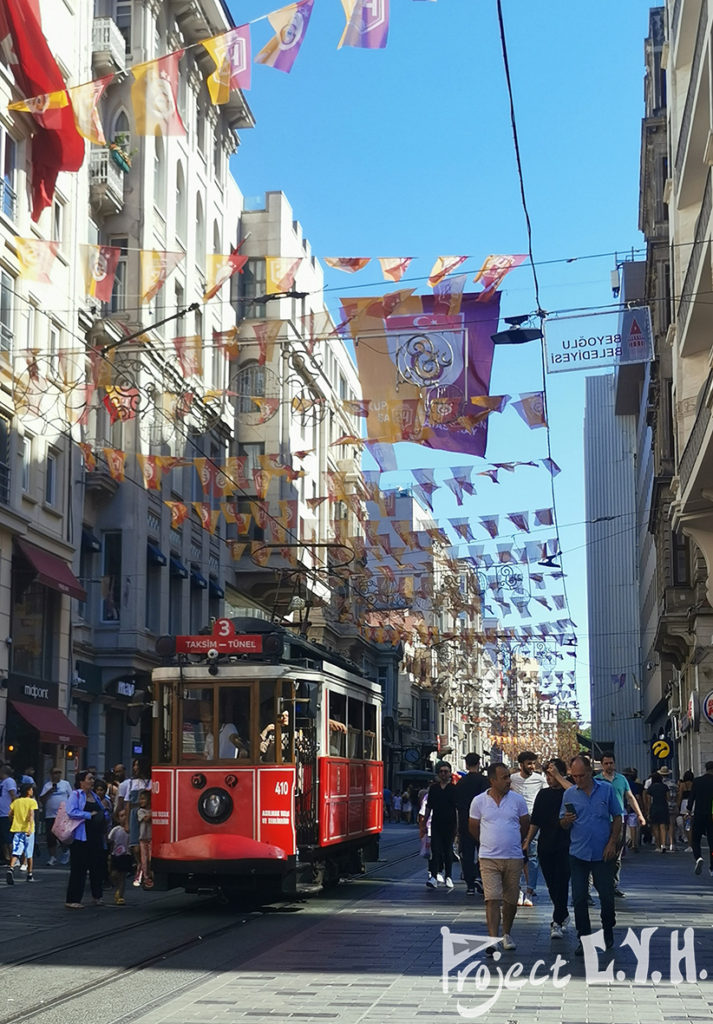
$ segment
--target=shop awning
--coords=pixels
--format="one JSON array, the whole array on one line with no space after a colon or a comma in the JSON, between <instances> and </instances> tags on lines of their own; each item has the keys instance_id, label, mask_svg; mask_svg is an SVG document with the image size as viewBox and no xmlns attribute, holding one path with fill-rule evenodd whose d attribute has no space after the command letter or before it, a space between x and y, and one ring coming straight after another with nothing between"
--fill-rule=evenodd
<instances>
[{"instance_id":1,"label":"shop awning","mask_svg":"<svg viewBox=\"0 0 713 1024\"><path fill-rule=\"evenodd\" d=\"M188 570L182 562L176 556L170 556L170 573L172 576L184 579L188 578L189 574Z\"/></svg>"},{"instance_id":2,"label":"shop awning","mask_svg":"<svg viewBox=\"0 0 713 1024\"><path fill-rule=\"evenodd\" d=\"M209 579L209 597L217 599L222 600L225 595L224 589L215 581L213 579Z\"/></svg>"},{"instance_id":3,"label":"shop awning","mask_svg":"<svg viewBox=\"0 0 713 1024\"><path fill-rule=\"evenodd\" d=\"M207 581L203 575L196 569L191 569L191 586L202 589L206 589L208 585Z\"/></svg>"},{"instance_id":4,"label":"shop awning","mask_svg":"<svg viewBox=\"0 0 713 1024\"><path fill-rule=\"evenodd\" d=\"M59 709L25 703L12 700L10 704L32 728L36 729L42 742L55 743L81 747L87 746L88 740L85 734Z\"/></svg>"},{"instance_id":5,"label":"shop awning","mask_svg":"<svg viewBox=\"0 0 713 1024\"><path fill-rule=\"evenodd\" d=\"M147 543L147 558L151 565L158 566L165 566L167 563L167 557L158 546L149 541Z\"/></svg>"},{"instance_id":6,"label":"shop awning","mask_svg":"<svg viewBox=\"0 0 713 1024\"><path fill-rule=\"evenodd\" d=\"M23 539L17 539L17 548L33 569L37 580L43 585L75 598L80 601L85 601L87 596L67 562L55 555L50 553Z\"/></svg>"}]
</instances>

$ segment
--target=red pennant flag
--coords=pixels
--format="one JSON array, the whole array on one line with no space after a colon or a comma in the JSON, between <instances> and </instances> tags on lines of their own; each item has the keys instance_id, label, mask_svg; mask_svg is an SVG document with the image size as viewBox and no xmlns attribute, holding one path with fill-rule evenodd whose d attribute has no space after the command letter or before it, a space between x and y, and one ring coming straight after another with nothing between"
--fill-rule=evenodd
<instances>
[{"instance_id":1,"label":"red pennant flag","mask_svg":"<svg viewBox=\"0 0 713 1024\"><path fill-rule=\"evenodd\" d=\"M59 68L42 31L38 3L0 0L0 38L9 44L4 47L7 59L19 89L29 98L64 90L66 86ZM33 136L31 144L31 165L32 220L37 221L44 208L51 205L57 176L60 171L78 171L84 159L85 145L76 128L72 106L68 104L60 108L32 113L39 130Z\"/></svg>"},{"instance_id":2,"label":"red pennant flag","mask_svg":"<svg viewBox=\"0 0 713 1024\"><path fill-rule=\"evenodd\" d=\"M125 389L111 386L106 388L106 394L103 403L109 413L112 424L118 420L125 421L135 418L137 410L139 406L140 398L138 390L134 388Z\"/></svg>"},{"instance_id":3,"label":"red pennant flag","mask_svg":"<svg viewBox=\"0 0 713 1024\"><path fill-rule=\"evenodd\" d=\"M164 504L169 508L171 515L171 529L179 529L187 517L189 511L188 506L184 503L176 501L165 501Z\"/></svg>"},{"instance_id":4,"label":"red pennant flag","mask_svg":"<svg viewBox=\"0 0 713 1024\"><path fill-rule=\"evenodd\" d=\"M83 257L86 295L106 303L111 300L115 277L121 250L117 247L97 245L83 245L79 247Z\"/></svg>"},{"instance_id":5,"label":"red pennant flag","mask_svg":"<svg viewBox=\"0 0 713 1024\"><path fill-rule=\"evenodd\" d=\"M248 257L233 249L229 255L215 254L207 255L207 271L206 275L208 286L203 296L203 302L207 302L214 297L223 285L227 281L237 272L241 272L247 261Z\"/></svg>"}]
</instances>

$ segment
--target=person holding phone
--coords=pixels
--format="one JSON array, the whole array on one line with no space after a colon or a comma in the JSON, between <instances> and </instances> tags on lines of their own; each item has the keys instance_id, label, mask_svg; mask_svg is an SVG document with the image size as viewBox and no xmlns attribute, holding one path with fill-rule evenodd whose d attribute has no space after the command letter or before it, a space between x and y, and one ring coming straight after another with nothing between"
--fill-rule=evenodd
<instances>
[{"instance_id":1,"label":"person holding phone","mask_svg":"<svg viewBox=\"0 0 713 1024\"><path fill-rule=\"evenodd\" d=\"M570 832L570 868L575 924L580 940L574 954L582 957L584 953L581 937L592 933L588 904L589 878L590 872L600 898L601 919L606 949L614 945L613 930L615 923L615 891L614 870L619 839L622 827L623 805L615 789L610 783L594 778L590 759L584 755L577 755L570 762L570 776L575 785L564 792L560 812L560 826Z\"/></svg>"}]
</instances>

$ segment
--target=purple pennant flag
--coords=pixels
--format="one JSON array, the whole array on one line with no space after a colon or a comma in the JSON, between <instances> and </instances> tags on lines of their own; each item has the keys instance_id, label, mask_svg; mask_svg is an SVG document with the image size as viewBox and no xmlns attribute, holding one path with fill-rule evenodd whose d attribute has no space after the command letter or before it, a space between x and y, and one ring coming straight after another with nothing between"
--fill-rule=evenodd
<instances>
[{"instance_id":1,"label":"purple pennant flag","mask_svg":"<svg viewBox=\"0 0 713 1024\"><path fill-rule=\"evenodd\" d=\"M255 63L261 63L287 73L291 70L304 39L311 16L314 0L299 0L299 2L274 11L268 15L268 19L275 32L274 36L255 58Z\"/></svg>"},{"instance_id":2,"label":"purple pennant flag","mask_svg":"<svg viewBox=\"0 0 713 1024\"><path fill-rule=\"evenodd\" d=\"M348 20L338 47L346 46L371 49L384 48L387 43L389 24L389 0L341 0Z\"/></svg>"}]
</instances>

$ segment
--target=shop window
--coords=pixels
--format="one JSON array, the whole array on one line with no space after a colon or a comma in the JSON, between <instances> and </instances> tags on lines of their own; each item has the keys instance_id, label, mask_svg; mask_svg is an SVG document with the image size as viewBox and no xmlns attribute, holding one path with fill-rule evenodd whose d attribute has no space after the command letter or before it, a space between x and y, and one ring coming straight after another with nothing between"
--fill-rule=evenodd
<instances>
[{"instance_id":1,"label":"shop window","mask_svg":"<svg viewBox=\"0 0 713 1024\"><path fill-rule=\"evenodd\" d=\"M103 563L101 621L106 622L118 622L120 618L121 596L122 550L122 531L111 531L105 533L103 539Z\"/></svg>"},{"instance_id":2,"label":"shop window","mask_svg":"<svg viewBox=\"0 0 713 1024\"><path fill-rule=\"evenodd\" d=\"M12 637L11 659L13 673L36 679L52 679L55 655L56 619L59 596L56 592L32 580L25 569L15 568L13 576Z\"/></svg>"}]
</instances>

